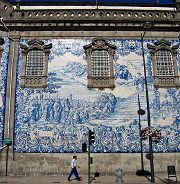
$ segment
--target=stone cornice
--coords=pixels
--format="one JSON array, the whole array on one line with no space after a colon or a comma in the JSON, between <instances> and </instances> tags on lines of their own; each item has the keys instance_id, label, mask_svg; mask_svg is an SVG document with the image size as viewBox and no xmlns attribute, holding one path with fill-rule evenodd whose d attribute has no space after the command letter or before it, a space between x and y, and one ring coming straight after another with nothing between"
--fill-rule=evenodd
<instances>
[{"instance_id":1,"label":"stone cornice","mask_svg":"<svg viewBox=\"0 0 180 184\"><path fill-rule=\"evenodd\" d=\"M8 19L10 14L14 11L14 9L12 5L5 0L0 0L0 17L6 19Z\"/></svg>"},{"instance_id":2,"label":"stone cornice","mask_svg":"<svg viewBox=\"0 0 180 184\"><path fill-rule=\"evenodd\" d=\"M120 30L142 30L142 24L145 22L153 22L154 24L152 30L157 31L180 31L180 15L177 11L163 10L162 11L156 10L131 10L123 9L125 10L106 9L102 10L98 9L87 9L85 10L79 9L51 10L41 10L43 9L35 10L20 10L16 9L15 11L12 11L4 17L4 13L1 17L3 17L7 27L11 30L26 31L37 30L42 30L46 31L53 30L57 31L59 30L63 31L72 30Z\"/></svg>"}]
</instances>

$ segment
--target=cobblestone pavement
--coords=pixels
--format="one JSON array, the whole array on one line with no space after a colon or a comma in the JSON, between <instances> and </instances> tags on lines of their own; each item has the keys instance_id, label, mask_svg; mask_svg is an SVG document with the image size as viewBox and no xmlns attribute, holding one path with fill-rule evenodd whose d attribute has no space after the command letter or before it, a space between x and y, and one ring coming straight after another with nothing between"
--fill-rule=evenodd
<instances>
[{"instance_id":1,"label":"cobblestone pavement","mask_svg":"<svg viewBox=\"0 0 180 184\"><path fill-rule=\"evenodd\" d=\"M82 181L79 182L72 177L72 181L67 181L67 176L0 176L0 184L79 184L87 184L87 176L82 176ZM127 184L142 184L151 183L148 177L132 175L124 175L124 183ZM90 182L93 184L115 184L115 176L101 176ZM167 174L155 175L156 184L168 184ZM175 179L174 177L170 180L171 182L169 183L174 183ZM178 182L179 180L180 179L178 176ZM177 183L179 183L180 184L180 182Z\"/></svg>"}]
</instances>

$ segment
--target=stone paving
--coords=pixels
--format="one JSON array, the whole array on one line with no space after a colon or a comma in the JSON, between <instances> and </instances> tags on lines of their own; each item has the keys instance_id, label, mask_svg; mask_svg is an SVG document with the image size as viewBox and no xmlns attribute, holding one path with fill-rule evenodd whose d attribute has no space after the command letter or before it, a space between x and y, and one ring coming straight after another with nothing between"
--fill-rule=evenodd
<instances>
[{"instance_id":1,"label":"stone paving","mask_svg":"<svg viewBox=\"0 0 180 184\"><path fill-rule=\"evenodd\" d=\"M72 177L72 181L67 181L67 176L63 175L65 176L0 176L0 184L79 184L87 184L87 176L82 176L82 181L79 182ZM149 179L151 179L148 177L132 175L126 175L125 173L124 178L124 183L127 184L146 184L151 183ZM90 182L93 184L116 184L115 180L115 176L101 176ZM175 178L171 178L170 182L169 183L167 178L168 178L167 174L161 174L155 176L156 184L163 184L175 183ZM178 181L180 181L179 178L178 176ZM179 184L180 184L180 182L178 182Z\"/></svg>"}]
</instances>

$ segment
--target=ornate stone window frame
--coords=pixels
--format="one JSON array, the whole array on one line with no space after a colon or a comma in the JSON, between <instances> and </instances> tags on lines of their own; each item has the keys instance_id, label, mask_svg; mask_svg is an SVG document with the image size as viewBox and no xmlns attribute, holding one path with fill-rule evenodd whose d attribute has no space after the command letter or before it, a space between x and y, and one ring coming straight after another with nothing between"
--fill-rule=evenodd
<instances>
[{"instance_id":1,"label":"ornate stone window frame","mask_svg":"<svg viewBox=\"0 0 180 184\"><path fill-rule=\"evenodd\" d=\"M115 89L114 78L114 65L113 60L115 52L116 46L112 45L102 38L96 38L94 39L93 39L91 44L84 46L85 54L86 52L86 57L88 65L88 76L87 74L88 83L87 87L90 89L95 88L97 88L101 90L107 88ZM108 57L108 60L109 64L108 65L109 69L108 69L109 71L107 76L94 76L93 73L93 69L92 65L94 61L95 62L96 61L92 60L92 53L95 51L105 51L107 52L107 56L104 57ZM106 59L107 61L107 58L105 58Z\"/></svg>"},{"instance_id":2,"label":"ornate stone window frame","mask_svg":"<svg viewBox=\"0 0 180 184\"><path fill-rule=\"evenodd\" d=\"M31 88L43 88L47 87L48 68L48 59L50 52L51 47L52 49L52 44L44 45L44 42L35 39L33 40L28 41L28 46L26 45L22 45L21 43L20 47L22 50L22 69L21 84L20 84L22 88L26 88L24 87ZM39 50L43 51L44 55L43 64L43 74L38 76L39 75L27 75L26 72L26 66L27 62L28 54L30 51L39 51Z\"/></svg>"},{"instance_id":3,"label":"ornate stone window frame","mask_svg":"<svg viewBox=\"0 0 180 184\"><path fill-rule=\"evenodd\" d=\"M179 88L180 86L180 79L178 74L178 70L177 55L179 44L171 46L171 44L170 42L165 40L160 40L162 41L155 42L155 44L153 45L147 44L148 48L152 57L153 65L153 70L154 86L157 88L172 88L174 87ZM158 75L157 70L157 60L156 53L159 51L166 51L166 52L171 54L172 61L173 67L173 75Z\"/></svg>"}]
</instances>

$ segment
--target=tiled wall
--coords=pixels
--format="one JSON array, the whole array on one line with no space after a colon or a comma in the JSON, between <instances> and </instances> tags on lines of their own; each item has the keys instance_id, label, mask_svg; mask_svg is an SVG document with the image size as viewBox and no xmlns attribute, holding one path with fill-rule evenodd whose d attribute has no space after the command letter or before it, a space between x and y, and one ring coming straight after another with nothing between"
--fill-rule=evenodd
<instances>
[{"instance_id":1,"label":"tiled wall","mask_svg":"<svg viewBox=\"0 0 180 184\"><path fill-rule=\"evenodd\" d=\"M129 152L140 152L139 122L137 112L138 108L138 94L140 95L141 107L146 110L146 106L144 82L142 55L140 40L108 40L113 44L117 46L114 62L115 70L115 84L116 86L114 90L107 89L102 91L95 89L91 90L87 89L87 64L84 53L83 46L89 44L92 40L74 39L55 39L53 40L45 40L45 42L53 44L49 60L48 73L48 87L44 89L21 89L19 85L20 83L22 59L20 50L19 55L17 74L15 112L15 130L14 151L19 152L81 152L81 144L87 141L87 127L91 128L95 133L96 141L92 149L93 152ZM145 52L148 69L148 87L150 100L151 120L152 126L161 129L162 135L162 140L158 143L153 143L154 152L176 152L180 151L179 127L180 119L180 91L175 89L160 89L156 90L153 86L152 71L152 62L147 48L145 43ZM147 113L141 117L141 123L143 127L147 126ZM143 141L143 152L148 151L148 141ZM25 44L28 40L20 40ZM149 43L154 43L154 41L146 41ZM179 40L174 40L174 45ZM178 57L179 67L180 62Z\"/></svg>"},{"instance_id":2,"label":"tiled wall","mask_svg":"<svg viewBox=\"0 0 180 184\"><path fill-rule=\"evenodd\" d=\"M3 51L4 49L1 61L0 72L0 148L3 144L3 136L4 124L5 118L4 120L5 114L5 98L6 92L7 76L8 66L9 50L9 42L8 38L4 38L5 42L5 44L3 46Z\"/></svg>"}]
</instances>

